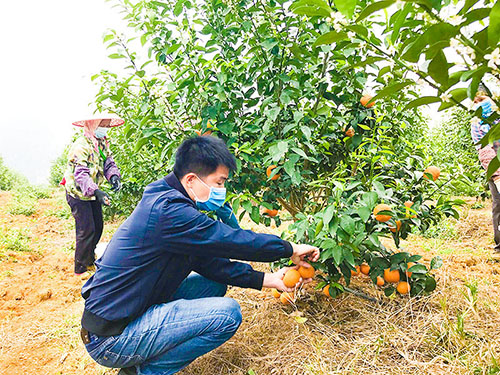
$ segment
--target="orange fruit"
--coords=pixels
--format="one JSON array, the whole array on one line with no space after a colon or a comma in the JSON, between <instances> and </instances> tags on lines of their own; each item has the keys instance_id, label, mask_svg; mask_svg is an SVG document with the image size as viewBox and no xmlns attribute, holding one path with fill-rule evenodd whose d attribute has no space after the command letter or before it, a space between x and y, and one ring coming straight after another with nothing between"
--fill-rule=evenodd
<instances>
[{"instance_id":1,"label":"orange fruit","mask_svg":"<svg viewBox=\"0 0 500 375\"><path fill-rule=\"evenodd\" d=\"M391 231L392 232L394 233L400 230L401 228L402 222L400 220L396 220L396 227L395 227L390 224L388 224L389 227Z\"/></svg>"},{"instance_id":2,"label":"orange fruit","mask_svg":"<svg viewBox=\"0 0 500 375\"><path fill-rule=\"evenodd\" d=\"M410 201L407 201L403 203L406 208L406 214L405 214L407 218L415 218L418 217L414 214L411 214L410 210L408 209L411 208L413 206L414 202Z\"/></svg>"},{"instance_id":3,"label":"orange fruit","mask_svg":"<svg viewBox=\"0 0 500 375\"><path fill-rule=\"evenodd\" d=\"M368 275L370 270L370 266L367 264L362 264L360 267L360 269L361 273L362 273L366 275Z\"/></svg>"},{"instance_id":4,"label":"orange fruit","mask_svg":"<svg viewBox=\"0 0 500 375\"><path fill-rule=\"evenodd\" d=\"M355 271L351 269L351 276L358 276L360 272L360 266L356 266L355 269L356 267L356 271Z\"/></svg>"},{"instance_id":5,"label":"orange fruit","mask_svg":"<svg viewBox=\"0 0 500 375\"><path fill-rule=\"evenodd\" d=\"M322 291L323 293L324 294L329 297L331 297L329 293L329 291L330 285L326 285L323 289Z\"/></svg>"},{"instance_id":6,"label":"orange fruit","mask_svg":"<svg viewBox=\"0 0 500 375\"><path fill-rule=\"evenodd\" d=\"M293 293L283 292L282 294L281 292L280 298L279 296L281 302L284 304L289 304L294 301L294 297Z\"/></svg>"},{"instance_id":7,"label":"orange fruit","mask_svg":"<svg viewBox=\"0 0 500 375\"><path fill-rule=\"evenodd\" d=\"M399 282L400 280L400 275L398 270L390 270L389 268L384 270L384 278L386 282L392 283Z\"/></svg>"},{"instance_id":8,"label":"orange fruit","mask_svg":"<svg viewBox=\"0 0 500 375\"><path fill-rule=\"evenodd\" d=\"M378 215L378 212L383 211L391 211L391 207L386 204L380 204L376 206L373 211L373 215L374 215L376 220L380 222L386 222L390 220L391 218L391 216L382 214Z\"/></svg>"},{"instance_id":9,"label":"orange fruit","mask_svg":"<svg viewBox=\"0 0 500 375\"><path fill-rule=\"evenodd\" d=\"M286 287L291 288L295 287L295 286L299 281L301 276L299 272L295 269L291 269L286 272L284 276L283 281Z\"/></svg>"},{"instance_id":10,"label":"orange fruit","mask_svg":"<svg viewBox=\"0 0 500 375\"><path fill-rule=\"evenodd\" d=\"M355 132L353 128L351 127L345 131L345 135L348 137L353 137L355 134Z\"/></svg>"},{"instance_id":11,"label":"orange fruit","mask_svg":"<svg viewBox=\"0 0 500 375\"><path fill-rule=\"evenodd\" d=\"M375 102L371 102L371 103L367 105L367 104L372 98L372 96L370 95L365 95L360 99L360 103L365 107L370 108L375 104Z\"/></svg>"},{"instance_id":12,"label":"orange fruit","mask_svg":"<svg viewBox=\"0 0 500 375\"><path fill-rule=\"evenodd\" d=\"M203 135L201 134L201 130L196 130L196 134L197 132L198 136L207 136L212 134L212 131L207 130ZM212 128L212 126L210 122L210 120L209 120L206 127L207 129Z\"/></svg>"},{"instance_id":13,"label":"orange fruit","mask_svg":"<svg viewBox=\"0 0 500 375\"><path fill-rule=\"evenodd\" d=\"M276 298L280 298L281 294L278 290L273 288L271 291L272 296Z\"/></svg>"},{"instance_id":14,"label":"orange fruit","mask_svg":"<svg viewBox=\"0 0 500 375\"><path fill-rule=\"evenodd\" d=\"M407 269L409 269L414 265L416 264L413 262L409 262L407 265ZM407 277L411 277L412 276L412 272L406 272Z\"/></svg>"},{"instance_id":15,"label":"orange fruit","mask_svg":"<svg viewBox=\"0 0 500 375\"><path fill-rule=\"evenodd\" d=\"M432 166L430 166L426 168L424 172L424 179L428 179L430 178L426 175L428 174L432 175L433 182L434 181L435 181L439 178L440 174L440 170L438 167Z\"/></svg>"},{"instance_id":16,"label":"orange fruit","mask_svg":"<svg viewBox=\"0 0 500 375\"><path fill-rule=\"evenodd\" d=\"M278 210L274 209L272 210L265 208L263 212L264 215L267 215L271 217L275 217L278 213Z\"/></svg>"},{"instance_id":17,"label":"orange fruit","mask_svg":"<svg viewBox=\"0 0 500 375\"><path fill-rule=\"evenodd\" d=\"M273 169L276 168L276 165L271 165L267 168L266 173L267 177L269 178L271 174ZM273 180L277 180L280 176L280 174L276 174L270 179Z\"/></svg>"},{"instance_id":18,"label":"orange fruit","mask_svg":"<svg viewBox=\"0 0 500 375\"><path fill-rule=\"evenodd\" d=\"M383 286L385 283L384 279L380 276L377 276L377 278L376 285L379 286Z\"/></svg>"},{"instance_id":19,"label":"orange fruit","mask_svg":"<svg viewBox=\"0 0 500 375\"><path fill-rule=\"evenodd\" d=\"M403 294L407 294L410 290L410 286L406 281L403 281L399 282L396 288L399 293L405 295Z\"/></svg>"},{"instance_id":20,"label":"orange fruit","mask_svg":"<svg viewBox=\"0 0 500 375\"><path fill-rule=\"evenodd\" d=\"M315 270L312 266L308 268L304 267L305 266L300 266L298 270L298 271L303 279L306 279L313 278L315 274Z\"/></svg>"}]
</instances>

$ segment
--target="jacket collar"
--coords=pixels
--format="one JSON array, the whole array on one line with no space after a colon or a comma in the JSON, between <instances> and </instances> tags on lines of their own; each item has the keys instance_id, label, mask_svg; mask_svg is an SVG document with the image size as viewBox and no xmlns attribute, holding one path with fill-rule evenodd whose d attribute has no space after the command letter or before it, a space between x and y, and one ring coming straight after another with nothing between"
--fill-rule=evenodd
<instances>
[{"instance_id":1,"label":"jacket collar","mask_svg":"<svg viewBox=\"0 0 500 375\"><path fill-rule=\"evenodd\" d=\"M177 190L181 193L186 197L191 200L191 199L186 191L180 181L174 173L175 172L171 172L165 177L164 178L165 181L168 185Z\"/></svg>"}]
</instances>

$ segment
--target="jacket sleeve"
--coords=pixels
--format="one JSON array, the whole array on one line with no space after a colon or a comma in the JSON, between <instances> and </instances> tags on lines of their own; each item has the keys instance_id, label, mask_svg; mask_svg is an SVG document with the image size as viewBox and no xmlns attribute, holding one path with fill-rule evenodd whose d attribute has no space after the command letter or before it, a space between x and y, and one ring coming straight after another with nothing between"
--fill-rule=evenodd
<instances>
[{"instance_id":1,"label":"jacket sleeve","mask_svg":"<svg viewBox=\"0 0 500 375\"><path fill-rule=\"evenodd\" d=\"M492 159L494 159L497 155L497 154L491 145L488 145L478 150L479 158L481 164L486 171L488 167L488 166ZM500 170L498 170L490 177L494 181L500 177Z\"/></svg>"},{"instance_id":2,"label":"jacket sleeve","mask_svg":"<svg viewBox=\"0 0 500 375\"><path fill-rule=\"evenodd\" d=\"M263 272L256 271L248 264L240 262L230 261L229 259L221 258L214 258L207 260L204 258L198 258L198 260L194 266L194 271L211 280L224 284L236 286L244 288L262 289L264 274Z\"/></svg>"},{"instance_id":3,"label":"jacket sleeve","mask_svg":"<svg viewBox=\"0 0 500 375\"><path fill-rule=\"evenodd\" d=\"M166 245L166 250L176 253L194 256L229 258L249 261L268 262L275 261L281 258L291 257L293 252L291 244L274 235L256 233L252 231L238 228L233 228L226 224L212 219L197 210L184 199L177 198L163 203L158 221L159 229L161 234L159 239Z\"/></svg>"},{"instance_id":4,"label":"jacket sleeve","mask_svg":"<svg viewBox=\"0 0 500 375\"><path fill-rule=\"evenodd\" d=\"M74 166L74 177L76 186L81 190L83 195L87 197L93 196L96 189L98 189L98 185L93 181L90 175L89 162L90 155L91 151L81 143L77 141L73 145L68 154L68 159L70 163Z\"/></svg>"},{"instance_id":5,"label":"jacket sleeve","mask_svg":"<svg viewBox=\"0 0 500 375\"><path fill-rule=\"evenodd\" d=\"M109 155L106 160L104 164L103 170L106 180L110 181L112 176L117 175L120 179L121 177L120 172L112 156L110 155Z\"/></svg>"},{"instance_id":6,"label":"jacket sleeve","mask_svg":"<svg viewBox=\"0 0 500 375\"><path fill-rule=\"evenodd\" d=\"M98 185L94 182L90 176L89 168L85 167L81 165L77 165L75 168L74 175L76 185L78 186L82 193L85 197L89 197L93 196L95 192L98 188Z\"/></svg>"}]
</instances>

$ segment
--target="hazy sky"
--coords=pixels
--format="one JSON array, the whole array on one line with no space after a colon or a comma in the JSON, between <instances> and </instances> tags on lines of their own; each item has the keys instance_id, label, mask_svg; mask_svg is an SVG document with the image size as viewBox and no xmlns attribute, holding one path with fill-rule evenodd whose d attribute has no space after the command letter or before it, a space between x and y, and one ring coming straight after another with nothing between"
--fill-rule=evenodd
<instances>
[{"instance_id":1,"label":"hazy sky","mask_svg":"<svg viewBox=\"0 0 500 375\"><path fill-rule=\"evenodd\" d=\"M108 54L102 43L102 34L109 28L125 31L125 26L117 10L103 0L39 0L7 1L0 1L0 154L8 166L24 174L33 183L45 183L49 173L50 164L62 151L71 138L72 122L92 115L88 104L93 100L96 89L89 77L104 68L119 70L119 62L107 58Z\"/></svg>"}]
</instances>

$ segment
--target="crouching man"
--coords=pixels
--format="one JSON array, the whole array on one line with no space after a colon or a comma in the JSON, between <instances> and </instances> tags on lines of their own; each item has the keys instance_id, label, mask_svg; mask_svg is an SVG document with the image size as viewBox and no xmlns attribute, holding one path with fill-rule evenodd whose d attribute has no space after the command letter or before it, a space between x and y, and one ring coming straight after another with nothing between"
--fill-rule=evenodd
<instances>
[{"instance_id":1,"label":"crouching man","mask_svg":"<svg viewBox=\"0 0 500 375\"><path fill-rule=\"evenodd\" d=\"M312 261L318 261L320 251L312 246L289 243L274 235L257 233L240 229L232 211L225 201L225 183L231 170L235 170L235 160L223 141L213 137L196 137L185 141L177 151L173 173L147 186L141 200L131 215L117 230L101 259L96 262L97 271L82 288L85 305L82 321L82 337L89 355L102 366L121 368L120 374L174 374L198 357L220 346L234 335L242 320L239 304L233 299L224 297L228 285L258 289L265 287L288 291L282 280L285 269L272 273L256 272L250 265L229 259L265 262L275 261L281 258L289 258L297 265L303 264L305 256ZM210 218L199 210L216 212L223 222Z\"/></svg>"}]
</instances>

